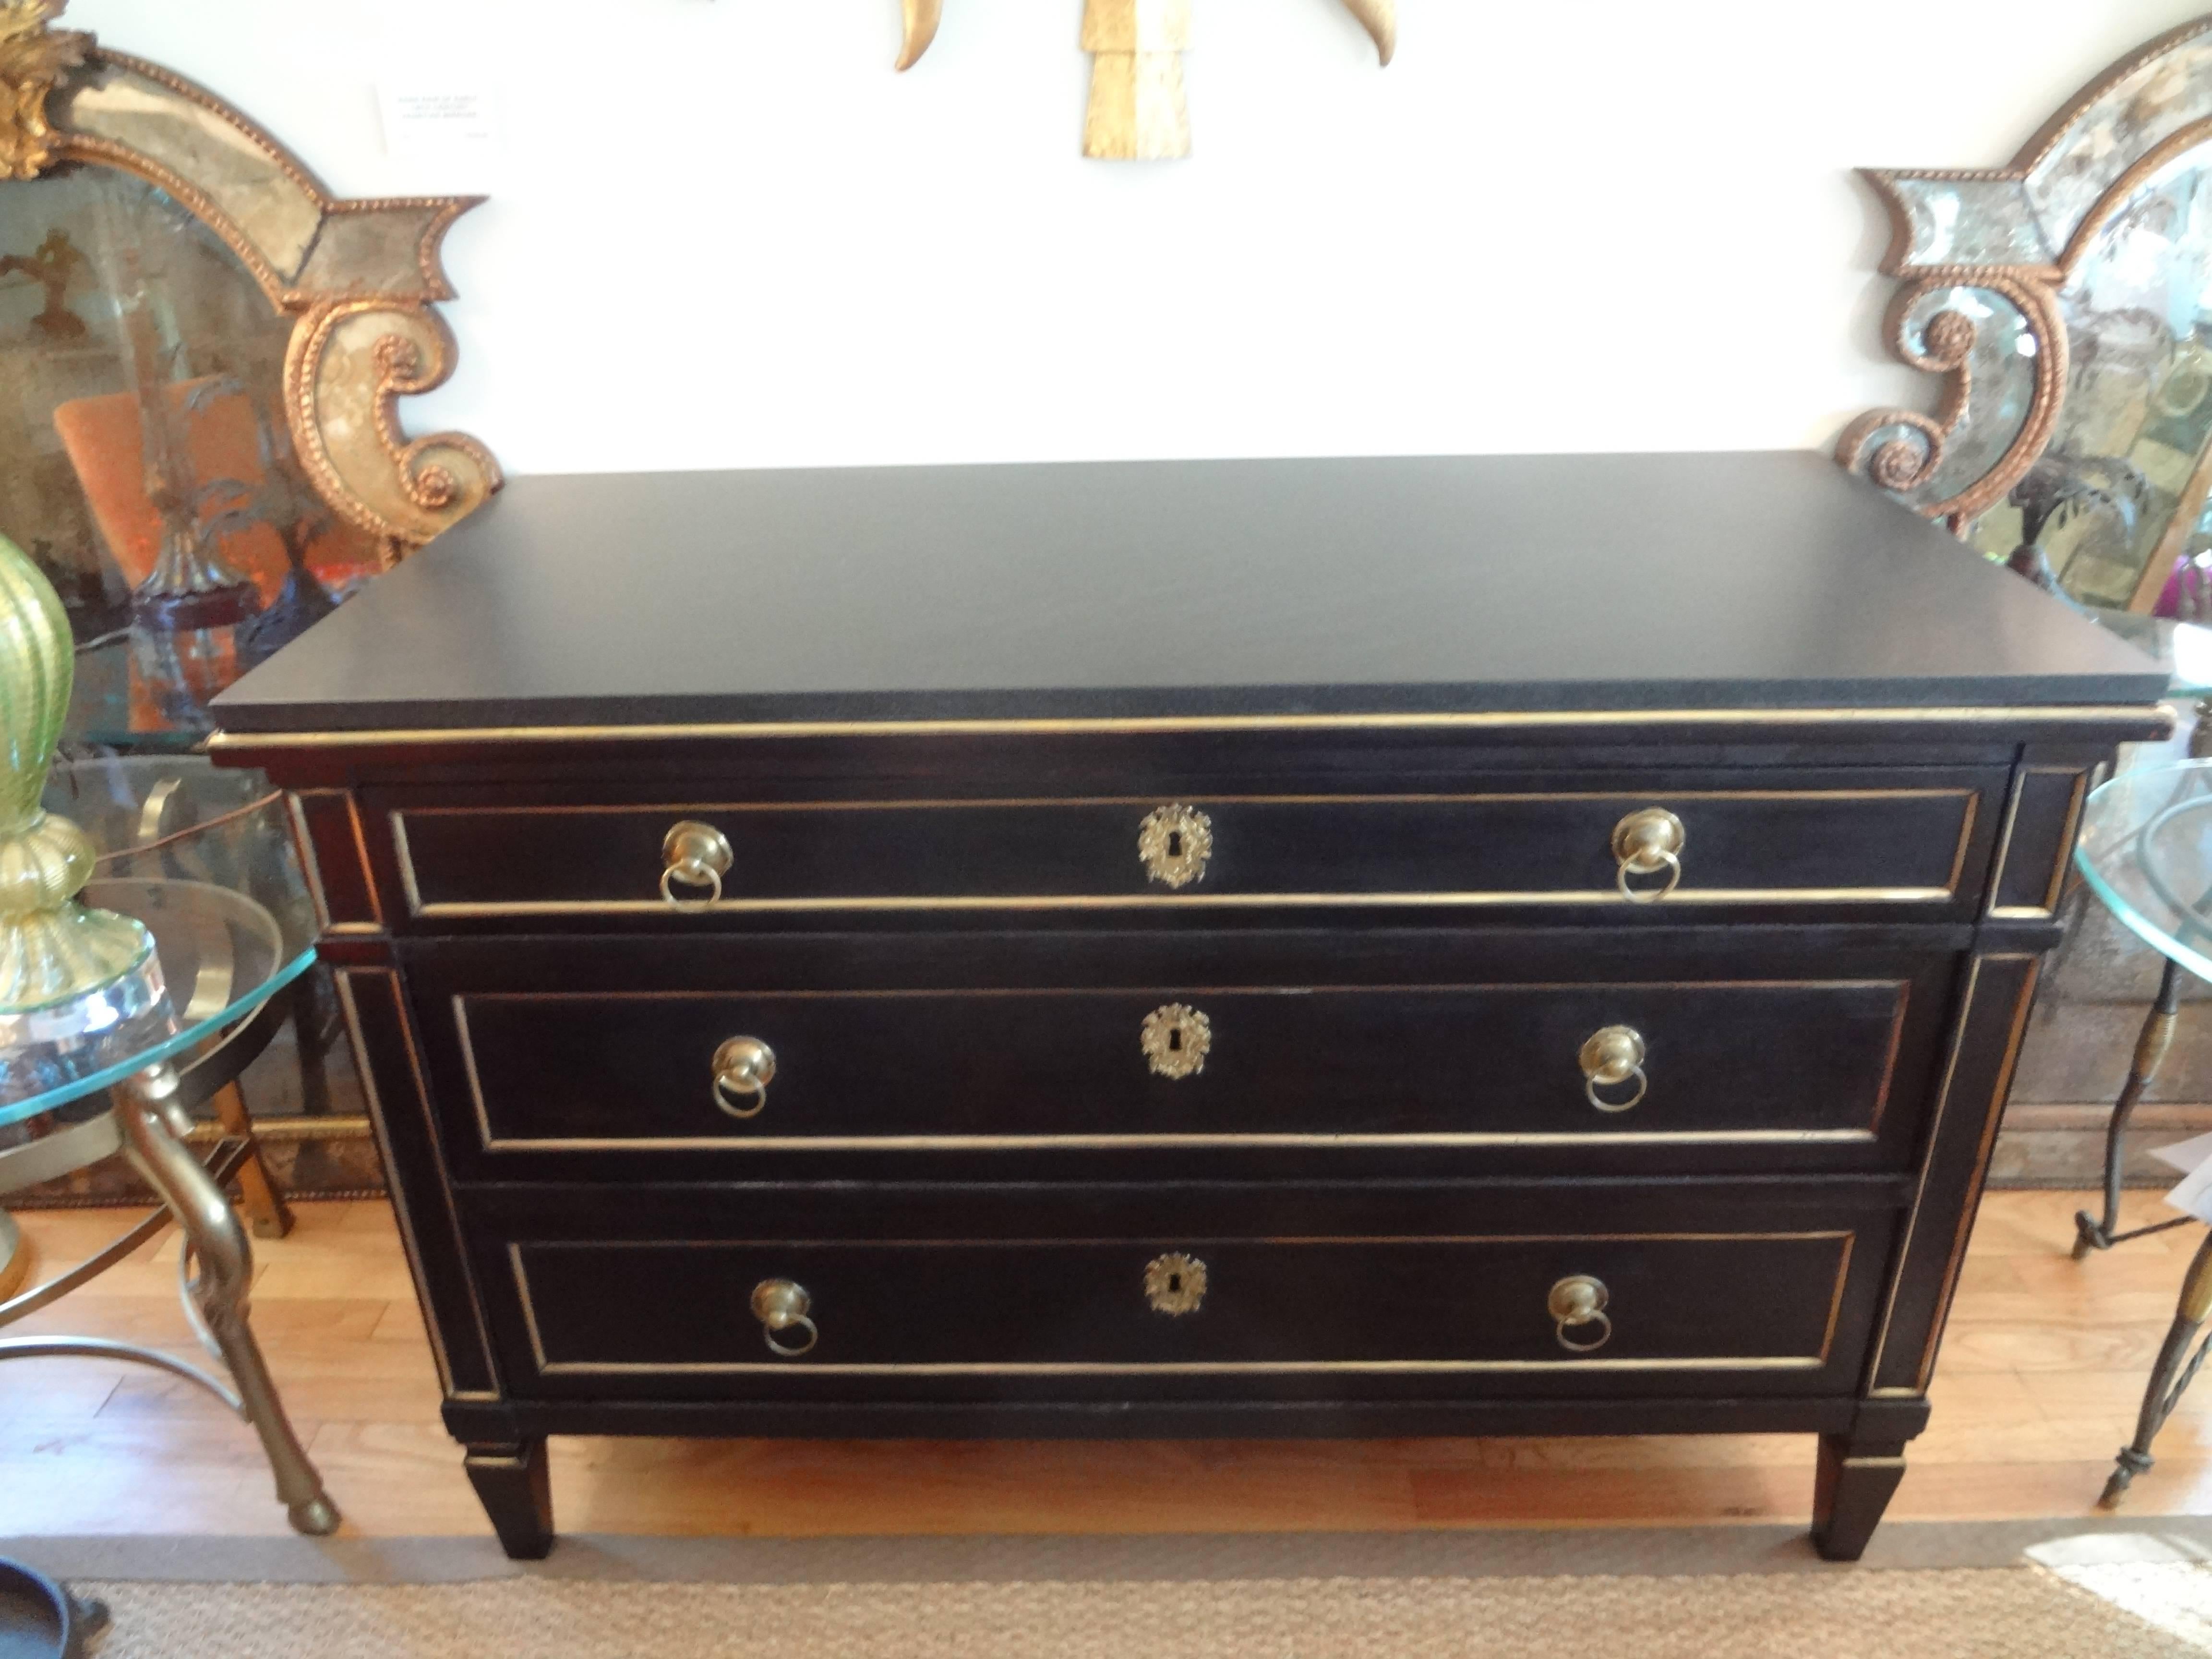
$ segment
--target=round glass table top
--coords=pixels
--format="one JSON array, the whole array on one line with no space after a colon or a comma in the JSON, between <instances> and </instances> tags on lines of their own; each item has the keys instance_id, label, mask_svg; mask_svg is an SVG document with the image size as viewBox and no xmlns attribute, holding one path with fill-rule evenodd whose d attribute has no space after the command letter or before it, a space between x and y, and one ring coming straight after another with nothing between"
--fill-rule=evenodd
<instances>
[{"instance_id":1,"label":"round glass table top","mask_svg":"<svg viewBox=\"0 0 2212 1659\"><path fill-rule=\"evenodd\" d=\"M2197 759L2148 767L2122 773L2090 793L2075 858L2094 890L2131 931L2164 954L2201 977L2212 978L2212 759Z\"/></svg>"},{"instance_id":2,"label":"round glass table top","mask_svg":"<svg viewBox=\"0 0 2212 1659\"><path fill-rule=\"evenodd\" d=\"M258 774L217 770L201 757L177 756L82 761L54 769L42 802L46 811L73 819L92 838L98 857L94 877L80 896L82 903L134 918L150 932L167 1002L155 1017L118 1024L95 1068L37 1064L21 1047L0 1051L0 1125L15 1123L107 1089L149 1066L185 1054L253 1012L313 963L317 923L283 800Z\"/></svg>"}]
</instances>

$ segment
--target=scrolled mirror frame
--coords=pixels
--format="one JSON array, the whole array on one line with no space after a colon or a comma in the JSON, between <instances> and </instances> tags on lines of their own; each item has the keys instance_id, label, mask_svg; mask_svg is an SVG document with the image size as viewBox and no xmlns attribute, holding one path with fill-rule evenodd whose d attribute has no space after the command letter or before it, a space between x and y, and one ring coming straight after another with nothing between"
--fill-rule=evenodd
<instances>
[{"instance_id":1,"label":"scrolled mirror frame","mask_svg":"<svg viewBox=\"0 0 2212 1659\"><path fill-rule=\"evenodd\" d=\"M386 568L481 506L503 483L497 460L475 438L450 431L408 439L398 420L398 399L433 390L450 376L458 351L435 304L454 297L441 264L440 246L452 223L483 198L437 197L350 200L334 198L306 166L240 112L167 68L100 47L90 34L52 27L67 0L0 0L0 188L70 162L114 167L159 186L207 225L239 258L276 311L293 319L282 388L293 444L313 485L337 513L376 538Z\"/></svg>"},{"instance_id":2,"label":"scrolled mirror frame","mask_svg":"<svg viewBox=\"0 0 2212 1659\"><path fill-rule=\"evenodd\" d=\"M1887 209L1893 235L1880 269L1900 284L1890 304L1886 333L1890 351L1909 367L1945 377L1935 415L1902 409L1874 410L1854 420L1838 438L1836 457L1922 513L1960 530L2009 495L2049 445L2065 398L2070 345L2059 295L2106 225L2166 164L2212 137L2212 15L2172 29L2113 64L2066 102L2005 168L1917 172L1862 169ZM2002 307L2016 316L2030 362L2014 396L1977 383L1972 362L1980 331ZM1947 457L1975 448L2000 450L1993 464L1965 478L1945 476Z\"/></svg>"}]
</instances>

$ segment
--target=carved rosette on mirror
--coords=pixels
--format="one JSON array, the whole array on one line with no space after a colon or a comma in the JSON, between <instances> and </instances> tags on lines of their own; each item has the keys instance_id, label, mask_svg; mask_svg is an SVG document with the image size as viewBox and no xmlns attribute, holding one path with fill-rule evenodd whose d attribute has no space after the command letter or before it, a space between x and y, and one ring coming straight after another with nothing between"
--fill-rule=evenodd
<instances>
[{"instance_id":1,"label":"carved rosette on mirror","mask_svg":"<svg viewBox=\"0 0 2212 1659\"><path fill-rule=\"evenodd\" d=\"M454 433L407 439L397 417L397 400L441 385L454 366L455 345L434 307L452 296L438 254L446 230L478 197L338 200L288 150L215 95L156 65L97 47L90 35L53 27L66 0L0 0L0 179L28 179L73 164L114 168L155 185L199 219L237 255L276 312L293 319L283 386L289 437L307 478L335 512L375 538L388 566L482 505L502 482L496 461L476 440Z\"/></svg>"},{"instance_id":2,"label":"carved rosette on mirror","mask_svg":"<svg viewBox=\"0 0 2212 1659\"><path fill-rule=\"evenodd\" d=\"M2008 167L1982 171L1865 172L1887 206L1893 234L1881 269L1900 283L1887 313L1887 346L1901 362L1944 380L1935 412L1879 409L1855 420L1838 440L1838 459L2025 574L2088 606L2150 610L2197 546L2212 471L2212 16L2162 35L2100 75L2053 116Z\"/></svg>"}]
</instances>

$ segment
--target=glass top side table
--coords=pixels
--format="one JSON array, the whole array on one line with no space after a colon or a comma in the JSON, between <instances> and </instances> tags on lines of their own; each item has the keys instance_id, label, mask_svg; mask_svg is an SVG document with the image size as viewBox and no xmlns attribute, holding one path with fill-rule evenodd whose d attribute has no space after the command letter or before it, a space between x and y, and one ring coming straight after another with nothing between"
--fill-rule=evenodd
<instances>
[{"instance_id":1,"label":"glass top side table","mask_svg":"<svg viewBox=\"0 0 2212 1659\"><path fill-rule=\"evenodd\" d=\"M260 793L252 775L219 773L198 757L90 760L54 769L44 793L46 810L71 817L90 837L99 859L83 902L139 920L151 933L165 994L155 1008L123 1011L99 1069L77 1070L49 1053L28 1027L0 1040L0 1194L21 1190L121 1152L154 1189L163 1206L88 1260L0 1302L0 1328L48 1305L118 1262L173 1219L185 1235L179 1274L185 1317L204 1346L228 1369L229 1382L157 1349L101 1339L52 1336L0 1338L0 1361L66 1354L153 1364L206 1389L257 1430L294 1527L313 1534L332 1531L339 1518L287 1419L246 1316L252 1263L247 1232L223 1190L252 1144L234 1135L220 1142L205 1166L186 1147L190 1109L229 1083L266 1044L286 1012L276 998L313 963L316 919L281 796ZM149 838L140 831L148 823L179 826Z\"/></svg>"},{"instance_id":2,"label":"glass top side table","mask_svg":"<svg viewBox=\"0 0 2212 1659\"><path fill-rule=\"evenodd\" d=\"M2179 1008L2179 975L2183 970L2212 980L2212 758L2196 758L2124 772L2092 793L2085 806L2075 861L2093 891L2129 929L2166 957L2165 969L2109 1132L2106 1216L2100 1223L2084 1213L2078 1216L2075 1258L2122 1240L2188 1224L2187 1216L2124 1233L2115 1233L2119 1137L2169 1045ZM2191 1348L2212 1310L2212 1234L2209 1234L2188 1268L2175 1314L2146 1388L2135 1438L2119 1452L2100 1502L2116 1504L2136 1475L2152 1467L2151 1443L2205 1358L2205 1347Z\"/></svg>"}]
</instances>

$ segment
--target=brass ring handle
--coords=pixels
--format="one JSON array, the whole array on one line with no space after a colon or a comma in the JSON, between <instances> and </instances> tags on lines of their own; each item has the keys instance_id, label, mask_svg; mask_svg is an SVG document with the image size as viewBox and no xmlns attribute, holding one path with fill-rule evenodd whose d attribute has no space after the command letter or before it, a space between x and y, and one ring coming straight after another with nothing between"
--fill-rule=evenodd
<instances>
[{"instance_id":1,"label":"brass ring handle","mask_svg":"<svg viewBox=\"0 0 2212 1659\"><path fill-rule=\"evenodd\" d=\"M1648 1079L1643 1066L1647 1055L1644 1039L1635 1029L1622 1024L1601 1028L1585 1041L1579 1052L1578 1063L1585 1079L1585 1093L1590 1105L1604 1113L1623 1113L1638 1104L1648 1091ZM1600 1095L1600 1089L1614 1087L1632 1081L1635 1091L1626 1099L1609 1100Z\"/></svg>"},{"instance_id":2,"label":"brass ring handle","mask_svg":"<svg viewBox=\"0 0 2212 1659\"><path fill-rule=\"evenodd\" d=\"M788 1279L768 1279L757 1284L750 1296L751 1312L763 1323L764 1341L770 1351L781 1357L796 1358L811 1351L818 1340L819 1330L810 1316L811 1297L805 1288ZM795 1346L777 1341L778 1333L796 1329L805 1332L805 1342Z\"/></svg>"},{"instance_id":3,"label":"brass ring handle","mask_svg":"<svg viewBox=\"0 0 2212 1659\"><path fill-rule=\"evenodd\" d=\"M1562 1347L1572 1352L1590 1352L1606 1346L1613 1332L1611 1321L1604 1310L1609 1295L1603 1283L1589 1275L1574 1275L1558 1280L1550 1289L1547 1309L1555 1322L1555 1338ZM1569 1329L1593 1324L1601 1328L1594 1341L1577 1341L1568 1337Z\"/></svg>"},{"instance_id":4,"label":"brass ring handle","mask_svg":"<svg viewBox=\"0 0 2212 1659\"><path fill-rule=\"evenodd\" d=\"M722 1042L713 1057L711 1091L715 1105L726 1115L742 1120L757 1116L766 1107L769 1085L775 1076L776 1058L768 1044L750 1036L737 1036ZM731 1103L731 1094L752 1096L753 1104L742 1108Z\"/></svg>"},{"instance_id":5,"label":"brass ring handle","mask_svg":"<svg viewBox=\"0 0 2212 1659\"><path fill-rule=\"evenodd\" d=\"M658 884L661 898L672 908L685 914L703 913L722 900L722 878L733 865L733 853L726 837L712 825L686 819L673 825L665 837L663 849L665 866ZM703 886L711 890L704 899L678 897L673 887L678 881L688 886Z\"/></svg>"},{"instance_id":6,"label":"brass ring handle","mask_svg":"<svg viewBox=\"0 0 2212 1659\"><path fill-rule=\"evenodd\" d=\"M1612 836L1612 850L1618 862L1617 886L1624 899L1637 903L1657 902L1674 892L1682 877L1681 853L1687 835L1680 817L1662 808L1652 807L1632 812L1620 821ZM1655 887L1632 887L1630 877L1652 875L1665 872L1665 882Z\"/></svg>"}]
</instances>

